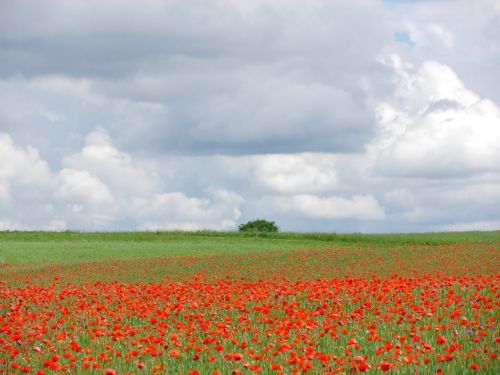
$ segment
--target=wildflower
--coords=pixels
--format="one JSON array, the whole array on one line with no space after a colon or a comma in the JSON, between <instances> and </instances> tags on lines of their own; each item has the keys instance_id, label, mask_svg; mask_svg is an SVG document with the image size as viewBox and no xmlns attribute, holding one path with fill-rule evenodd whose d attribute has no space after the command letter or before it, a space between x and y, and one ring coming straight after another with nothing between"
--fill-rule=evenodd
<instances>
[{"instance_id":1,"label":"wildflower","mask_svg":"<svg viewBox=\"0 0 500 375\"><path fill-rule=\"evenodd\" d=\"M381 362L378 367L383 371L385 372L386 371L390 370L392 366L391 365L389 362L385 361L383 362Z\"/></svg>"},{"instance_id":2,"label":"wildflower","mask_svg":"<svg viewBox=\"0 0 500 375\"><path fill-rule=\"evenodd\" d=\"M471 363L469 366L469 368L475 371L476 371L480 370L480 366L476 363Z\"/></svg>"},{"instance_id":3,"label":"wildflower","mask_svg":"<svg viewBox=\"0 0 500 375\"><path fill-rule=\"evenodd\" d=\"M438 336L437 339L437 344L443 344L447 341L445 337L443 336Z\"/></svg>"}]
</instances>

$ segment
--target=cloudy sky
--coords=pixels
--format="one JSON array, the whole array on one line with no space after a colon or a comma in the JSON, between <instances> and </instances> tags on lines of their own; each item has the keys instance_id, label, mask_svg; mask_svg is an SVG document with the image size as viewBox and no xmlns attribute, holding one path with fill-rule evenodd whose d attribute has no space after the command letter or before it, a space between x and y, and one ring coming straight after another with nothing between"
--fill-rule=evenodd
<instances>
[{"instance_id":1,"label":"cloudy sky","mask_svg":"<svg viewBox=\"0 0 500 375\"><path fill-rule=\"evenodd\" d=\"M386 0L107 0L0 0L0 229L91 230L236 229L238 224L254 218L274 219L284 231L395 232L482 229L500 229L500 0Z\"/></svg>"}]
</instances>

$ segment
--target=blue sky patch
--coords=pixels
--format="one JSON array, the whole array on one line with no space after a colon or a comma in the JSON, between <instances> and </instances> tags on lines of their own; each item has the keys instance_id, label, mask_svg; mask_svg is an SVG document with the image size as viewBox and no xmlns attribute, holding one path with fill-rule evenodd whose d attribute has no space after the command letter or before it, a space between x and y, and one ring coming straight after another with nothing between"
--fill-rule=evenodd
<instances>
[{"instance_id":1,"label":"blue sky patch","mask_svg":"<svg viewBox=\"0 0 500 375\"><path fill-rule=\"evenodd\" d=\"M400 43L406 44L410 46L414 46L415 44L411 39L411 37L409 33L404 31L394 32L394 40L395 40Z\"/></svg>"}]
</instances>

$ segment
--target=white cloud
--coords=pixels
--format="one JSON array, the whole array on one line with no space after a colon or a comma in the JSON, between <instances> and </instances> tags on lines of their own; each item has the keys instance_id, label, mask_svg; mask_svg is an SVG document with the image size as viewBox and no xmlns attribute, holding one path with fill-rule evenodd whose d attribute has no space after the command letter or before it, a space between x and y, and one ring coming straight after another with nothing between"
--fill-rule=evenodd
<instances>
[{"instance_id":1,"label":"white cloud","mask_svg":"<svg viewBox=\"0 0 500 375\"><path fill-rule=\"evenodd\" d=\"M369 146L369 150L376 155L376 168L385 174L395 176L432 177L452 175L466 175L500 170L500 108L489 100L480 98L474 93L467 89L450 67L431 61L426 62L415 72L406 69L395 57L393 65L397 78L394 96L377 107L377 118L379 130L378 138Z\"/></svg>"},{"instance_id":2,"label":"white cloud","mask_svg":"<svg viewBox=\"0 0 500 375\"><path fill-rule=\"evenodd\" d=\"M41 159L37 150L29 146L25 149L16 145L8 134L0 132L0 180L7 184L14 183L18 183L22 185L32 185L42 187L50 184L51 178L51 173L47 163Z\"/></svg>"},{"instance_id":3,"label":"white cloud","mask_svg":"<svg viewBox=\"0 0 500 375\"><path fill-rule=\"evenodd\" d=\"M77 204L83 202L98 207L102 205L103 209L108 210L114 199L113 195L107 186L95 176L85 170L70 169L66 168L58 174L58 195L65 200L69 202L74 202Z\"/></svg>"},{"instance_id":4,"label":"white cloud","mask_svg":"<svg viewBox=\"0 0 500 375\"><path fill-rule=\"evenodd\" d=\"M85 170L95 175L111 189L119 194L143 195L153 193L159 189L161 185L160 179L158 173L153 169L155 166L136 162L126 153L119 151L113 144L108 133L102 129L97 129L87 136L85 145L81 151L64 159L64 165L70 168Z\"/></svg>"},{"instance_id":5,"label":"white cloud","mask_svg":"<svg viewBox=\"0 0 500 375\"><path fill-rule=\"evenodd\" d=\"M244 198L226 189L210 188L198 197L192 197L183 192L165 190L155 163L136 160L129 154L116 148L106 131L98 129L89 134L81 151L64 158L62 169L55 174L50 171L46 162L40 158L38 151L31 147L24 149L15 144L8 134L0 134L0 207L1 229L39 229L46 230L83 229L185 229L234 229L241 214L240 208Z\"/></svg>"},{"instance_id":6,"label":"white cloud","mask_svg":"<svg viewBox=\"0 0 500 375\"><path fill-rule=\"evenodd\" d=\"M409 47L395 48L406 60L418 63L431 59L438 61L453 68L470 89L484 97L487 97L500 104L500 76L497 67L500 63L500 46L497 35L500 29L500 9L498 0L452 0L450 1L416 1L393 7L386 7L388 18L397 32L407 32L414 43Z\"/></svg>"},{"instance_id":7,"label":"white cloud","mask_svg":"<svg viewBox=\"0 0 500 375\"><path fill-rule=\"evenodd\" d=\"M416 44L420 47L428 47L436 44L441 45L447 48L452 48L454 44L455 40L453 33L441 24L437 23L430 23L421 28L421 25L411 24L408 25L409 32L411 41Z\"/></svg>"},{"instance_id":8,"label":"white cloud","mask_svg":"<svg viewBox=\"0 0 500 375\"><path fill-rule=\"evenodd\" d=\"M219 168L224 168L228 174L244 177L248 183L272 191L284 194L317 193L331 191L337 184L336 161L337 155L326 153L299 153L297 154L273 154L242 156L227 156L218 158L220 164Z\"/></svg>"},{"instance_id":9,"label":"white cloud","mask_svg":"<svg viewBox=\"0 0 500 375\"><path fill-rule=\"evenodd\" d=\"M139 229L218 229L234 228L241 213L239 209L242 199L238 194L224 190L208 190L208 197L190 197L183 192L165 191L155 163L148 163L135 160L130 154L117 150L106 131L99 128L88 135L83 149L78 153L64 159L64 164L69 167L61 171L60 195L67 199L76 198L72 208L73 213L78 216L88 215L85 205L81 205L78 201L91 205L92 213L100 222L107 221L111 226L113 222L126 220Z\"/></svg>"},{"instance_id":10,"label":"white cloud","mask_svg":"<svg viewBox=\"0 0 500 375\"><path fill-rule=\"evenodd\" d=\"M241 214L239 207L243 200L240 196L232 192L221 190L212 192L211 198L199 198L189 197L184 194L179 192L165 193L158 194L151 199L138 200L134 204L139 219L142 223L139 228L148 230L167 229L194 230L203 229L217 229L222 230L235 229L237 220Z\"/></svg>"},{"instance_id":11,"label":"white cloud","mask_svg":"<svg viewBox=\"0 0 500 375\"><path fill-rule=\"evenodd\" d=\"M24 229L23 225L13 220L9 219L0 219L0 229L1 231L12 230L20 230Z\"/></svg>"},{"instance_id":12,"label":"white cloud","mask_svg":"<svg viewBox=\"0 0 500 375\"><path fill-rule=\"evenodd\" d=\"M279 198L275 201L282 211L295 211L300 214L310 218L331 219L345 219L368 220L380 220L384 218L385 214L383 209L372 195L355 195L350 199L334 196L328 196L324 197L307 194L301 194L285 198Z\"/></svg>"},{"instance_id":13,"label":"white cloud","mask_svg":"<svg viewBox=\"0 0 500 375\"><path fill-rule=\"evenodd\" d=\"M267 187L281 193L303 193L322 192L332 190L335 186L337 182L335 166L335 156L331 154L295 154L291 155L269 155L252 157L256 181L263 186Z\"/></svg>"},{"instance_id":14,"label":"white cloud","mask_svg":"<svg viewBox=\"0 0 500 375\"><path fill-rule=\"evenodd\" d=\"M496 230L500 230L500 221L477 221L473 222L464 222L451 224L442 226L441 230L450 231L473 231L477 230L482 231Z\"/></svg>"},{"instance_id":15,"label":"white cloud","mask_svg":"<svg viewBox=\"0 0 500 375\"><path fill-rule=\"evenodd\" d=\"M7 219L5 220L0 219L0 231L4 231L8 230L12 231L23 230L31 230L54 231L62 231L67 229L66 221L58 219L52 220L46 224L40 223L42 224L27 225L14 220Z\"/></svg>"}]
</instances>

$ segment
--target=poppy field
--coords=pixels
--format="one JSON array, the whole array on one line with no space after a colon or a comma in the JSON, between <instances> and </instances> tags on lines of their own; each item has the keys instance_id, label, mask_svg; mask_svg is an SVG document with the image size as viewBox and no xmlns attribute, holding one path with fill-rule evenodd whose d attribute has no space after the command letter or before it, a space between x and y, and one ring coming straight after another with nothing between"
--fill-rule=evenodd
<instances>
[{"instance_id":1,"label":"poppy field","mask_svg":"<svg viewBox=\"0 0 500 375\"><path fill-rule=\"evenodd\" d=\"M345 244L326 242L317 247L294 249L289 248L242 252L214 251L169 256L73 260L66 262L6 263L0 264L0 374L254 374L349 374L353 373L392 374L499 374L500 240L478 240L438 243Z\"/></svg>"}]
</instances>

